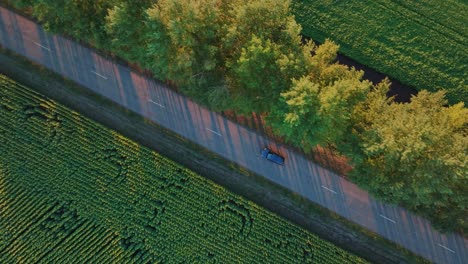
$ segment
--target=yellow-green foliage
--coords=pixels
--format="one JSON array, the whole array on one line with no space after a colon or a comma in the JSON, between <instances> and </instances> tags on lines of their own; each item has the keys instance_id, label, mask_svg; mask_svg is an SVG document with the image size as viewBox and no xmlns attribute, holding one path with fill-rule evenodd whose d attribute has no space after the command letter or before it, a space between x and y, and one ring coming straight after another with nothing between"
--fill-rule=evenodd
<instances>
[{"instance_id":1,"label":"yellow-green foliage","mask_svg":"<svg viewBox=\"0 0 468 264\"><path fill-rule=\"evenodd\" d=\"M156 262L185 263L267 263L365 263L362 259L356 257L215 184L152 151L5 77L0 75L0 181L0 263L32 262L61 263L152 263Z\"/></svg>"}]
</instances>

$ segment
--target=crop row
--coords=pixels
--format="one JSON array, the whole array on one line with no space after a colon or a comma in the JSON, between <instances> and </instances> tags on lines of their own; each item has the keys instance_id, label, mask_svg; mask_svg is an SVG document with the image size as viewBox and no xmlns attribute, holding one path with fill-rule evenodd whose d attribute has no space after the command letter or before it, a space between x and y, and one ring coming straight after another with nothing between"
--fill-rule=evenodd
<instances>
[{"instance_id":1,"label":"crop row","mask_svg":"<svg viewBox=\"0 0 468 264\"><path fill-rule=\"evenodd\" d=\"M23 258L56 262L78 259L93 263L116 262L217 262L338 263L361 263L365 261L333 245L211 182L152 151L44 97L4 76L0 76L0 140L2 153L9 153L0 157L0 201L0 214L5 216L0 222L3 230L0 247L0 262L5 263ZM76 247L78 251L66 254Z\"/></svg>"},{"instance_id":2,"label":"crop row","mask_svg":"<svg viewBox=\"0 0 468 264\"><path fill-rule=\"evenodd\" d=\"M422 1L394 0L335 1L331 5L330 1L308 1L293 1L293 9L297 20L303 27L303 33L321 42L328 38L339 44L341 52L359 62L386 74L404 83L419 89L426 89L432 91L447 89L447 96L451 103L461 102L468 103L468 91L466 82L467 64L467 36L466 25L468 21L466 14L467 5L459 1L444 1L426 0Z\"/></svg>"}]
</instances>

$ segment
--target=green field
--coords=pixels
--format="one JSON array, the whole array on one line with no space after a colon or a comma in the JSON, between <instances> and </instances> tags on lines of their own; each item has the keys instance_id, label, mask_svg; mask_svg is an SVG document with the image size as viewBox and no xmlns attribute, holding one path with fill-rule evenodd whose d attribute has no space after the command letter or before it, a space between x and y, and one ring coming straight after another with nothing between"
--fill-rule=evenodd
<instances>
[{"instance_id":1,"label":"green field","mask_svg":"<svg viewBox=\"0 0 468 264\"><path fill-rule=\"evenodd\" d=\"M323 240L301 228L232 193L154 152L7 78L0 74L0 175L0 263L36 262L53 263L150 263L158 262L179 263L215 263L365 263L365 261Z\"/></svg>"},{"instance_id":2,"label":"green field","mask_svg":"<svg viewBox=\"0 0 468 264\"><path fill-rule=\"evenodd\" d=\"M448 98L452 104L461 101L468 105L468 87L467 83L468 61L468 6L466 1L448 0L379 0L345 1L339 0L317 1L307 0L301 1L295 0L293 4L293 10L297 20L303 27L303 33L322 43L327 38L332 39L340 45L340 51L344 54L363 64L375 69L418 89L425 89L433 91L445 88L448 92Z\"/></svg>"}]
</instances>

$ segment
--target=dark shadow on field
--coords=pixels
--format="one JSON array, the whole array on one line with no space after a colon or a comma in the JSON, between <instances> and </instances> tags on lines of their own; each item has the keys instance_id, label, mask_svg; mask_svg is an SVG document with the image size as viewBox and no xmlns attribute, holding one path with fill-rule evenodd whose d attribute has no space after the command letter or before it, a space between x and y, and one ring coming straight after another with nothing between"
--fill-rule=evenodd
<instances>
[{"instance_id":1,"label":"dark shadow on field","mask_svg":"<svg viewBox=\"0 0 468 264\"><path fill-rule=\"evenodd\" d=\"M386 75L357 62L341 54L338 54L337 59L339 63L352 67L356 68L358 70L364 70L364 79L371 81L374 85L380 82L387 77ZM391 82L390 90L387 94L388 97L395 96L395 102L410 102L411 97L417 94L417 90L414 88L403 84L397 80L390 78L389 79Z\"/></svg>"}]
</instances>

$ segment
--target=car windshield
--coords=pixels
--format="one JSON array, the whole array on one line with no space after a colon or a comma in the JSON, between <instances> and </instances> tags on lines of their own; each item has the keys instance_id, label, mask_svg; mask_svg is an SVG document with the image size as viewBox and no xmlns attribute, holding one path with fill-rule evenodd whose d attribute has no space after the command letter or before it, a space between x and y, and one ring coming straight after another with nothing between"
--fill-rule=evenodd
<instances>
[{"instance_id":1,"label":"car windshield","mask_svg":"<svg viewBox=\"0 0 468 264\"><path fill-rule=\"evenodd\" d=\"M268 152L269 154L269 150L266 148L262 150L262 156L263 158L267 158Z\"/></svg>"}]
</instances>

